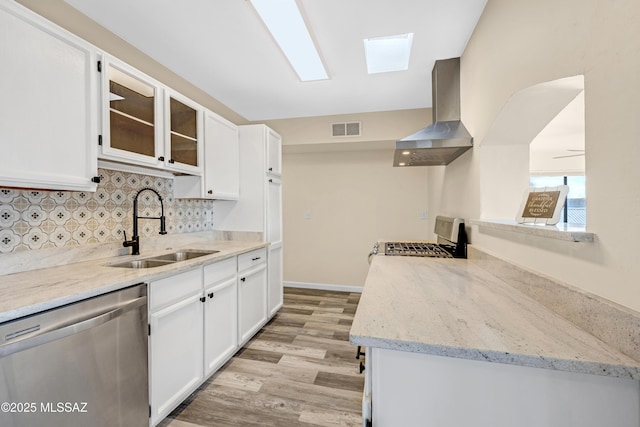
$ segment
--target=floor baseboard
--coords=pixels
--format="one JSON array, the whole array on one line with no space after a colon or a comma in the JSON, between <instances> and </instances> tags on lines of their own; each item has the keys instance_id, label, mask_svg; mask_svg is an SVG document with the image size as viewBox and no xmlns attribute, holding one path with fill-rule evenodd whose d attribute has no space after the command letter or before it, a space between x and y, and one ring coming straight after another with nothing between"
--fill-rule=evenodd
<instances>
[{"instance_id":1,"label":"floor baseboard","mask_svg":"<svg viewBox=\"0 0 640 427\"><path fill-rule=\"evenodd\" d=\"M312 289L333 291L348 292L362 293L364 287L354 286L350 286L331 284L317 283L301 282L283 281L284 288L286 287Z\"/></svg>"}]
</instances>

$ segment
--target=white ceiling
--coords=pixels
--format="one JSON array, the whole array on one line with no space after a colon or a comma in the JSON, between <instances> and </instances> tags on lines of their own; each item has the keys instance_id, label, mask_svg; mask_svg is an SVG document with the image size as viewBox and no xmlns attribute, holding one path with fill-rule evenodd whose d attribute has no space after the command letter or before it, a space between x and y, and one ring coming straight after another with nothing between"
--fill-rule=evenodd
<instances>
[{"instance_id":1,"label":"white ceiling","mask_svg":"<svg viewBox=\"0 0 640 427\"><path fill-rule=\"evenodd\" d=\"M431 107L431 70L435 60L461 56L487 0L298 0L330 76L329 81L301 82L277 46L248 0L66 0L69 4L203 90L250 121ZM408 71L368 75L364 55L363 39L414 32L412 52Z\"/></svg>"}]
</instances>

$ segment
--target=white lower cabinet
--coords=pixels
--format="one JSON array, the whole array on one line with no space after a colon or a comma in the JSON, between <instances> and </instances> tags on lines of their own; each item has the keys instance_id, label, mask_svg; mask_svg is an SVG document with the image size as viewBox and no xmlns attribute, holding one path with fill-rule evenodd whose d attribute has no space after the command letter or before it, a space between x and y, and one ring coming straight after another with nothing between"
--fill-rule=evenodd
<instances>
[{"instance_id":1,"label":"white lower cabinet","mask_svg":"<svg viewBox=\"0 0 640 427\"><path fill-rule=\"evenodd\" d=\"M149 350L151 425L155 425L165 417L193 391L200 385L203 379L203 329L202 278L202 267L150 283L149 288L149 323L150 327Z\"/></svg>"},{"instance_id":2,"label":"white lower cabinet","mask_svg":"<svg viewBox=\"0 0 640 427\"><path fill-rule=\"evenodd\" d=\"M238 299L239 297L238 306L239 314L238 318L239 336L240 345L242 345L262 327L266 323L267 317L267 276L266 249L261 249L238 256Z\"/></svg>"},{"instance_id":3,"label":"white lower cabinet","mask_svg":"<svg viewBox=\"0 0 640 427\"><path fill-rule=\"evenodd\" d=\"M371 381L370 395L373 427L421 426L455 427L462 426L493 427L599 427L603 426L636 427L640 424L640 388L638 380L530 367L376 348L367 349L366 362ZM366 420L367 408L362 408ZM367 397L366 386L364 404Z\"/></svg>"},{"instance_id":4,"label":"white lower cabinet","mask_svg":"<svg viewBox=\"0 0 640 427\"><path fill-rule=\"evenodd\" d=\"M182 402L191 393L233 356L240 346L250 339L267 322L267 248L262 248L151 282L149 287L149 365L150 425L155 426Z\"/></svg>"},{"instance_id":5,"label":"white lower cabinet","mask_svg":"<svg viewBox=\"0 0 640 427\"><path fill-rule=\"evenodd\" d=\"M206 378L212 374L228 360L238 349L238 339L237 316L238 311L237 276L237 262L236 257L213 264L204 267L205 281L204 336L204 373Z\"/></svg>"}]
</instances>

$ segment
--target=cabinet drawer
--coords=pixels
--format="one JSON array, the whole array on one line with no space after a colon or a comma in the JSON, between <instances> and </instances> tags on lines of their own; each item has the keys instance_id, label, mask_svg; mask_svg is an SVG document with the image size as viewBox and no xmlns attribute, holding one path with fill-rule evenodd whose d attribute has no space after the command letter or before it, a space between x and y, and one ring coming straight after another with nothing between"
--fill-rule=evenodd
<instances>
[{"instance_id":1,"label":"cabinet drawer","mask_svg":"<svg viewBox=\"0 0 640 427\"><path fill-rule=\"evenodd\" d=\"M235 276L237 271L237 262L236 257L232 257L232 258L214 263L204 266L204 281L205 285L207 285L224 280L224 279Z\"/></svg>"},{"instance_id":2,"label":"cabinet drawer","mask_svg":"<svg viewBox=\"0 0 640 427\"><path fill-rule=\"evenodd\" d=\"M238 271L242 271L265 262L267 254L266 247L246 253L242 254L238 256Z\"/></svg>"},{"instance_id":3,"label":"cabinet drawer","mask_svg":"<svg viewBox=\"0 0 640 427\"><path fill-rule=\"evenodd\" d=\"M150 311L202 291L203 287L202 276L202 267L197 268L183 273L177 274L166 278L151 282L149 288L149 309Z\"/></svg>"}]
</instances>

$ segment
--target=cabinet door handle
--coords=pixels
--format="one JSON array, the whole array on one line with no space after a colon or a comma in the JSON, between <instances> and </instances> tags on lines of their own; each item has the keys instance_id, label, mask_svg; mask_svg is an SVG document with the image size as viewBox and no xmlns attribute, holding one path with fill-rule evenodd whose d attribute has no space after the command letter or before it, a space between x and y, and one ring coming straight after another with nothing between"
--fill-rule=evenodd
<instances>
[{"instance_id":1,"label":"cabinet door handle","mask_svg":"<svg viewBox=\"0 0 640 427\"><path fill-rule=\"evenodd\" d=\"M209 194L213 194L213 190L208 190L207 193Z\"/></svg>"},{"instance_id":2,"label":"cabinet door handle","mask_svg":"<svg viewBox=\"0 0 640 427\"><path fill-rule=\"evenodd\" d=\"M242 277L240 280L243 282L247 281L246 280L246 277Z\"/></svg>"},{"instance_id":3,"label":"cabinet door handle","mask_svg":"<svg viewBox=\"0 0 640 427\"><path fill-rule=\"evenodd\" d=\"M269 172L273 171L273 169L271 166L269 169L268 167L268 171L271 171Z\"/></svg>"},{"instance_id":4,"label":"cabinet door handle","mask_svg":"<svg viewBox=\"0 0 640 427\"><path fill-rule=\"evenodd\" d=\"M211 300L214 296L214 293L209 293L208 296Z\"/></svg>"},{"instance_id":5,"label":"cabinet door handle","mask_svg":"<svg viewBox=\"0 0 640 427\"><path fill-rule=\"evenodd\" d=\"M170 159L168 162L168 163L173 164L175 163L175 160L174 159Z\"/></svg>"},{"instance_id":6,"label":"cabinet door handle","mask_svg":"<svg viewBox=\"0 0 640 427\"><path fill-rule=\"evenodd\" d=\"M159 161L164 161L165 159L165 157L163 156L161 156L159 157L158 158Z\"/></svg>"},{"instance_id":7,"label":"cabinet door handle","mask_svg":"<svg viewBox=\"0 0 640 427\"><path fill-rule=\"evenodd\" d=\"M204 303L206 300L206 298L205 297L201 297L200 300L200 301Z\"/></svg>"},{"instance_id":8,"label":"cabinet door handle","mask_svg":"<svg viewBox=\"0 0 640 427\"><path fill-rule=\"evenodd\" d=\"M255 261L261 259L261 257L256 257L252 258L252 261Z\"/></svg>"},{"instance_id":9,"label":"cabinet door handle","mask_svg":"<svg viewBox=\"0 0 640 427\"><path fill-rule=\"evenodd\" d=\"M359 366L359 373L361 373L365 370L365 366L362 361L361 363L360 361Z\"/></svg>"}]
</instances>

